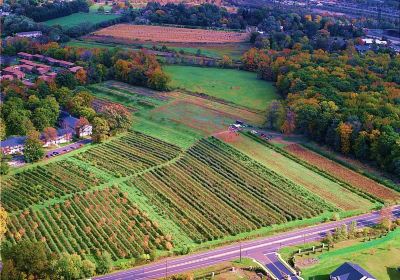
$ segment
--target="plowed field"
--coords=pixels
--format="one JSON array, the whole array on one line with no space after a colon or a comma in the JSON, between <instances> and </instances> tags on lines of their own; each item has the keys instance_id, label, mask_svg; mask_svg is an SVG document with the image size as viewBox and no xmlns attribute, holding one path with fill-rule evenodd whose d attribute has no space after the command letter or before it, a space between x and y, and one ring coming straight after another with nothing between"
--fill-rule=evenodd
<instances>
[{"instance_id":1,"label":"plowed field","mask_svg":"<svg viewBox=\"0 0 400 280\"><path fill-rule=\"evenodd\" d=\"M118 24L100 30L93 33L94 35L101 36L110 36L115 38L132 39L142 41L167 42L199 43L224 43L241 42L246 41L248 37L248 33L199 29L180 28L159 26L134 25L128 24Z\"/></svg>"},{"instance_id":2,"label":"plowed field","mask_svg":"<svg viewBox=\"0 0 400 280\"><path fill-rule=\"evenodd\" d=\"M358 188L374 195L380 198L388 200L396 200L400 199L400 195L394 191L372 180L337 163L315 153L297 144L293 144L286 147L285 149L289 152L313 165L354 186Z\"/></svg>"}]
</instances>

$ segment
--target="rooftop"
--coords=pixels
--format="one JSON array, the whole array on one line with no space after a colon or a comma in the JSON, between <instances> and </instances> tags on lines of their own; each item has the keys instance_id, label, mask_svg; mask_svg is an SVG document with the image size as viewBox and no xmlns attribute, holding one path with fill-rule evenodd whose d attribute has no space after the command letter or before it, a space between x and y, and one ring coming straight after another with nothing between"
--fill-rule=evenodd
<instances>
[{"instance_id":1,"label":"rooftop","mask_svg":"<svg viewBox=\"0 0 400 280\"><path fill-rule=\"evenodd\" d=\"M358 265L354 263L349 262L345 262L332 273L331 274L331 279L336 280L358 280L362 279L369 280L373 280L377 279L364 269Z\"/></svg>"}]
</instances>

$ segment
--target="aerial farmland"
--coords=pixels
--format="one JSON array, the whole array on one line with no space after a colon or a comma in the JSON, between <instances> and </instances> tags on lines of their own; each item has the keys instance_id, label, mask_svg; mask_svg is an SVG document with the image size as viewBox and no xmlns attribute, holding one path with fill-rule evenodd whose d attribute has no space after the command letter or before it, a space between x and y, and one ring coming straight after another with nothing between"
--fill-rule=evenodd
<instances>
[{"instance_id":1,"label":"aerial farmland","mask_svg":"<svg viewBox=\"0 0 400 280\"><path fill-rule=\"evenodd\" d=\"M91 6L83 0L74 0L66 3L24 4L23 15L7 15L4 60L11 72L1 72L1 225L1 279L187 279L288 279L299 279L302 271L305 279L327 279L348 262L363 266L378 279L397 279L397 258L386 261L397 249L400 221L399 135L398 131L399 55L384 49L359 52L356 44L369 45L361 37L363 21L353 24L347 19L269 7L259 7L226 9L226 3L176 4L151 3L137 7L131 3L97 3ZM43 62L55 69L54 77L43 80L37 75ZM16 22L32 20L29 30L14 30ZM386 272L373 263L387 266ZM11 11L19 10L10 2Z\"/></svg>"}]
</instances>

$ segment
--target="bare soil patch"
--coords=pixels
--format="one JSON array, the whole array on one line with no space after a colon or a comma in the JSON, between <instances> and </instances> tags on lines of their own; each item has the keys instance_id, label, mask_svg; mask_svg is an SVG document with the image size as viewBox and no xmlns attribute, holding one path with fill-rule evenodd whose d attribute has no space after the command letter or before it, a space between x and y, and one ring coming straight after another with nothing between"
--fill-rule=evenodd
<instances>
[{"instance_id":1,"label":"bare soil patch","mask_svg":"<svg viewBox=\"0 0 400 280\"><path fill-rule=\"evenodd\" d=\"M243 42L248 39L248 33L199 29L179 28L174 27L156 26L122 24L118 24L100 30L93 33L96 36L107 36L115 38L130 39L149 42L173 42L196 43L224 43Z\"/></svg>"},{"instance_id":2,"label":"bare soil patch","mask_svg":"<svg viewBox=\"0 0 400 280\"><path fill-rule=\"evenodd\" d=\"M383 199L388 200L400 200L400 195L396 192L372 180L337 163L326 158L303 147L297 144L293 144L285 147L287 151L315 166L352 185L371 194Z\"/></svg>"}]
</instances>

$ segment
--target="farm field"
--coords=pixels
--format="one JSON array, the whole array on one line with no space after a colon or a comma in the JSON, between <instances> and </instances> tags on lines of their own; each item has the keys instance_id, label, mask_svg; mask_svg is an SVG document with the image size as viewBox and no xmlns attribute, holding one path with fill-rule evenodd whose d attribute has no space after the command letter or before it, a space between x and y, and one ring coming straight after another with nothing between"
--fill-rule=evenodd
<instances>
[{"instance_id":1,"label":"farm field","mask_svg":"<svg viewBox=\"0 0 400 280\"><path fill-rule=\"evenodd\" d=\"M144 253L148 253L153 250L172 249L171 236L165 236L158 228L157 223L148 219L145 214L126 198L124 193L120 192L118 188L114 187L100 191L88 192L84 194L77 194L69 199L38 211L26 210L19 215L10 216L8 240L15 242L25 238L44 241L49 251L58 253L62 252L75 253L83 255L94 255L98 251L106 250L111 254L114 260L122 258L137 257Z\"/></svg>"},{"instance_id":2,"label":"farm field","mask_svg":"<svg viewBox=\"0 0 400 280\"><path fill-rule=\"evenodd\" d=\"M73 193L86 190L90 188L104 183L104 179L95 176L93 172L88 169L83 168L65 160L63 160L23 171L2 181L2 206L9 212L20 210L35 204L40 204L47 200L61 197Z\"/></svg>"},{"instance_id":3,"label":"farm field","mask_svg":"<svg viewBox=\"0 0 400 280\"><path fill-rule=\"evenodd\" d=\"M163 104L168 100L168 96L160 96L158 93L148 89L138 87L134 87L126 84L114 81L109 81L99 84L94 84L87 87L97 98L108 100L112 102L120 103L124 105L132 111L135 111L143 109L151 109Z\"/></svg>"},{"instance_id":4,"label":"farm field","mask_svg":"<svg viewBox=\"0 0 400 280\"><path fill-rule=\"evenodd\" d=\"M366 177L322 156L307 149L297 144L291 144L293 145L286 146L285 150L293 154L297 157L306 161L311 164L316 166L321 169L358 188L368 192L380 198L387 200L400 200L400 194Z\"/></svg>"},{"instance_id":5,"label":"farm field","mask_svg":"<svg viewBox=\"0 0 400 280\"><path fill-rule=\"evenodd\" d=\"M117 38L136 40L144 42L175 42L198 43L223 43L242 42L247 40L249 35L245 33L226 31L222 31L199 29L180 28L172 27L126 24L118 24L97 31L93 33L96 36L111 36Z\"/></svg>"},{"instance_id":6,"label":"farm field","mask_svg":"<svg viewBox=\"0 0 400 280\"><path fill-rule=\"evenodd\" d=\"M92 255L98 250L108 250L115 260L136 257L140 254L155 250L160 253L177 245L181 248L251 231L272 225L298 221L327 214L338 209L302 187L291 182L215 138L200 140L185 152L178 147L137 132L130 132L125 135L93 147L67 158L35 168L28 169L9 177L3 190L4 197L3 205L10 213L8 240L14 242L26 238L45 241L48 249L54 252L64 251L84 255ZM214 212L216 207L225 211Z\"/></svg>"},{"instance_id":7,"label":"farm field","mask_svg":"<svg viewBox=\"0 0 400 280\"><path fill-rule=\"evenodd\" d=\"M73 157L94 166L99 169L105 172L113 175L117 177L123 177L142 171L151 167L156 166L171 160L179 154L180 150L178 147L140 133L128 133L128 134L112 141L97 146L83 153L76 155Z\"/></svg>"},{"instance_id":8,"label":"farm field","mask_svg":"<svg viewBox=\"0 0 400 280\"><path fill-rule=\"evenodd\" d=\"M326 211L334 211L334 207L300 186L294 184L214 138L200 141L179 158L175 163L137 175L128 182L132 187L140 190L159 211L178 224L182 230L186 234L197 243L213 240L229 235L233 235L273 224L278 224L283 222L316 216ZM214 211L217 207L225 211ZM290 195L290 199L286 199Z\"/></svg>"},{"instance_id":9,"label":"farm field","mask_svg":"<svg viewBox=\"0 0 400 280\"><path fill-rule=\"evenodd\" d=\"M274 171L299 185L304 187L340 208L345 210L368 209L374 206L369 200L363 198L347 189L343 187L338 183L331 180L315 172L296 162L273 150L243 135L227 137L226 135L221 134L217 136L222 139L229 139L229 144L245 154L265 165L272 169Z\"/></svg>"},{"instance_id":10,"label":"farm field","mask_svg":"<svg viewBox=\"0 0 400 280\"><path fill-rule=\"evenodd\" d=\"M75 13L68 16L58 18L49 20L44 22L43 23L50 26L56 25L60 25L64 28L68 28L79 25L80 24L95 24L110 20L115 19L119 17L119 15L110 14L106 15L107 14L86 13L78 12L80 13Z\"/></svg>"},{"instance_id":11,"label":"farm field","mask_svg":"<svg viewBox=\"0 0 400 280\"><path fill-rule=\"evenodd\" d=\"M400 230L397 229L386 236L375 240L349 245L335 249L317 255L318 264L302 269L302 277L306 280L322 280L329 279L329 274L344 262L348 261L357 263L362 267L367 269L373 276L380 280L386 280L399 279L400 273L395 269L399 266L400 260Z\"/></svg>"},{"instance_id":12,"label":"farm field","mask_svg":"<svg viewBox=\"0 0 400 280\"><path fill-rule=\"evenodd\" d=\"M205 68L186 66L166 66L165 71L170 74L172 79L171 86L174 88L179 88L193 92L204 94L231 102L235 104L247 107L251 109L263 111L266 110L267 103L272 100L278 98L276 90L272 84L258 79L256 74L232 69Z\"/></svg>"}]
</instances>

